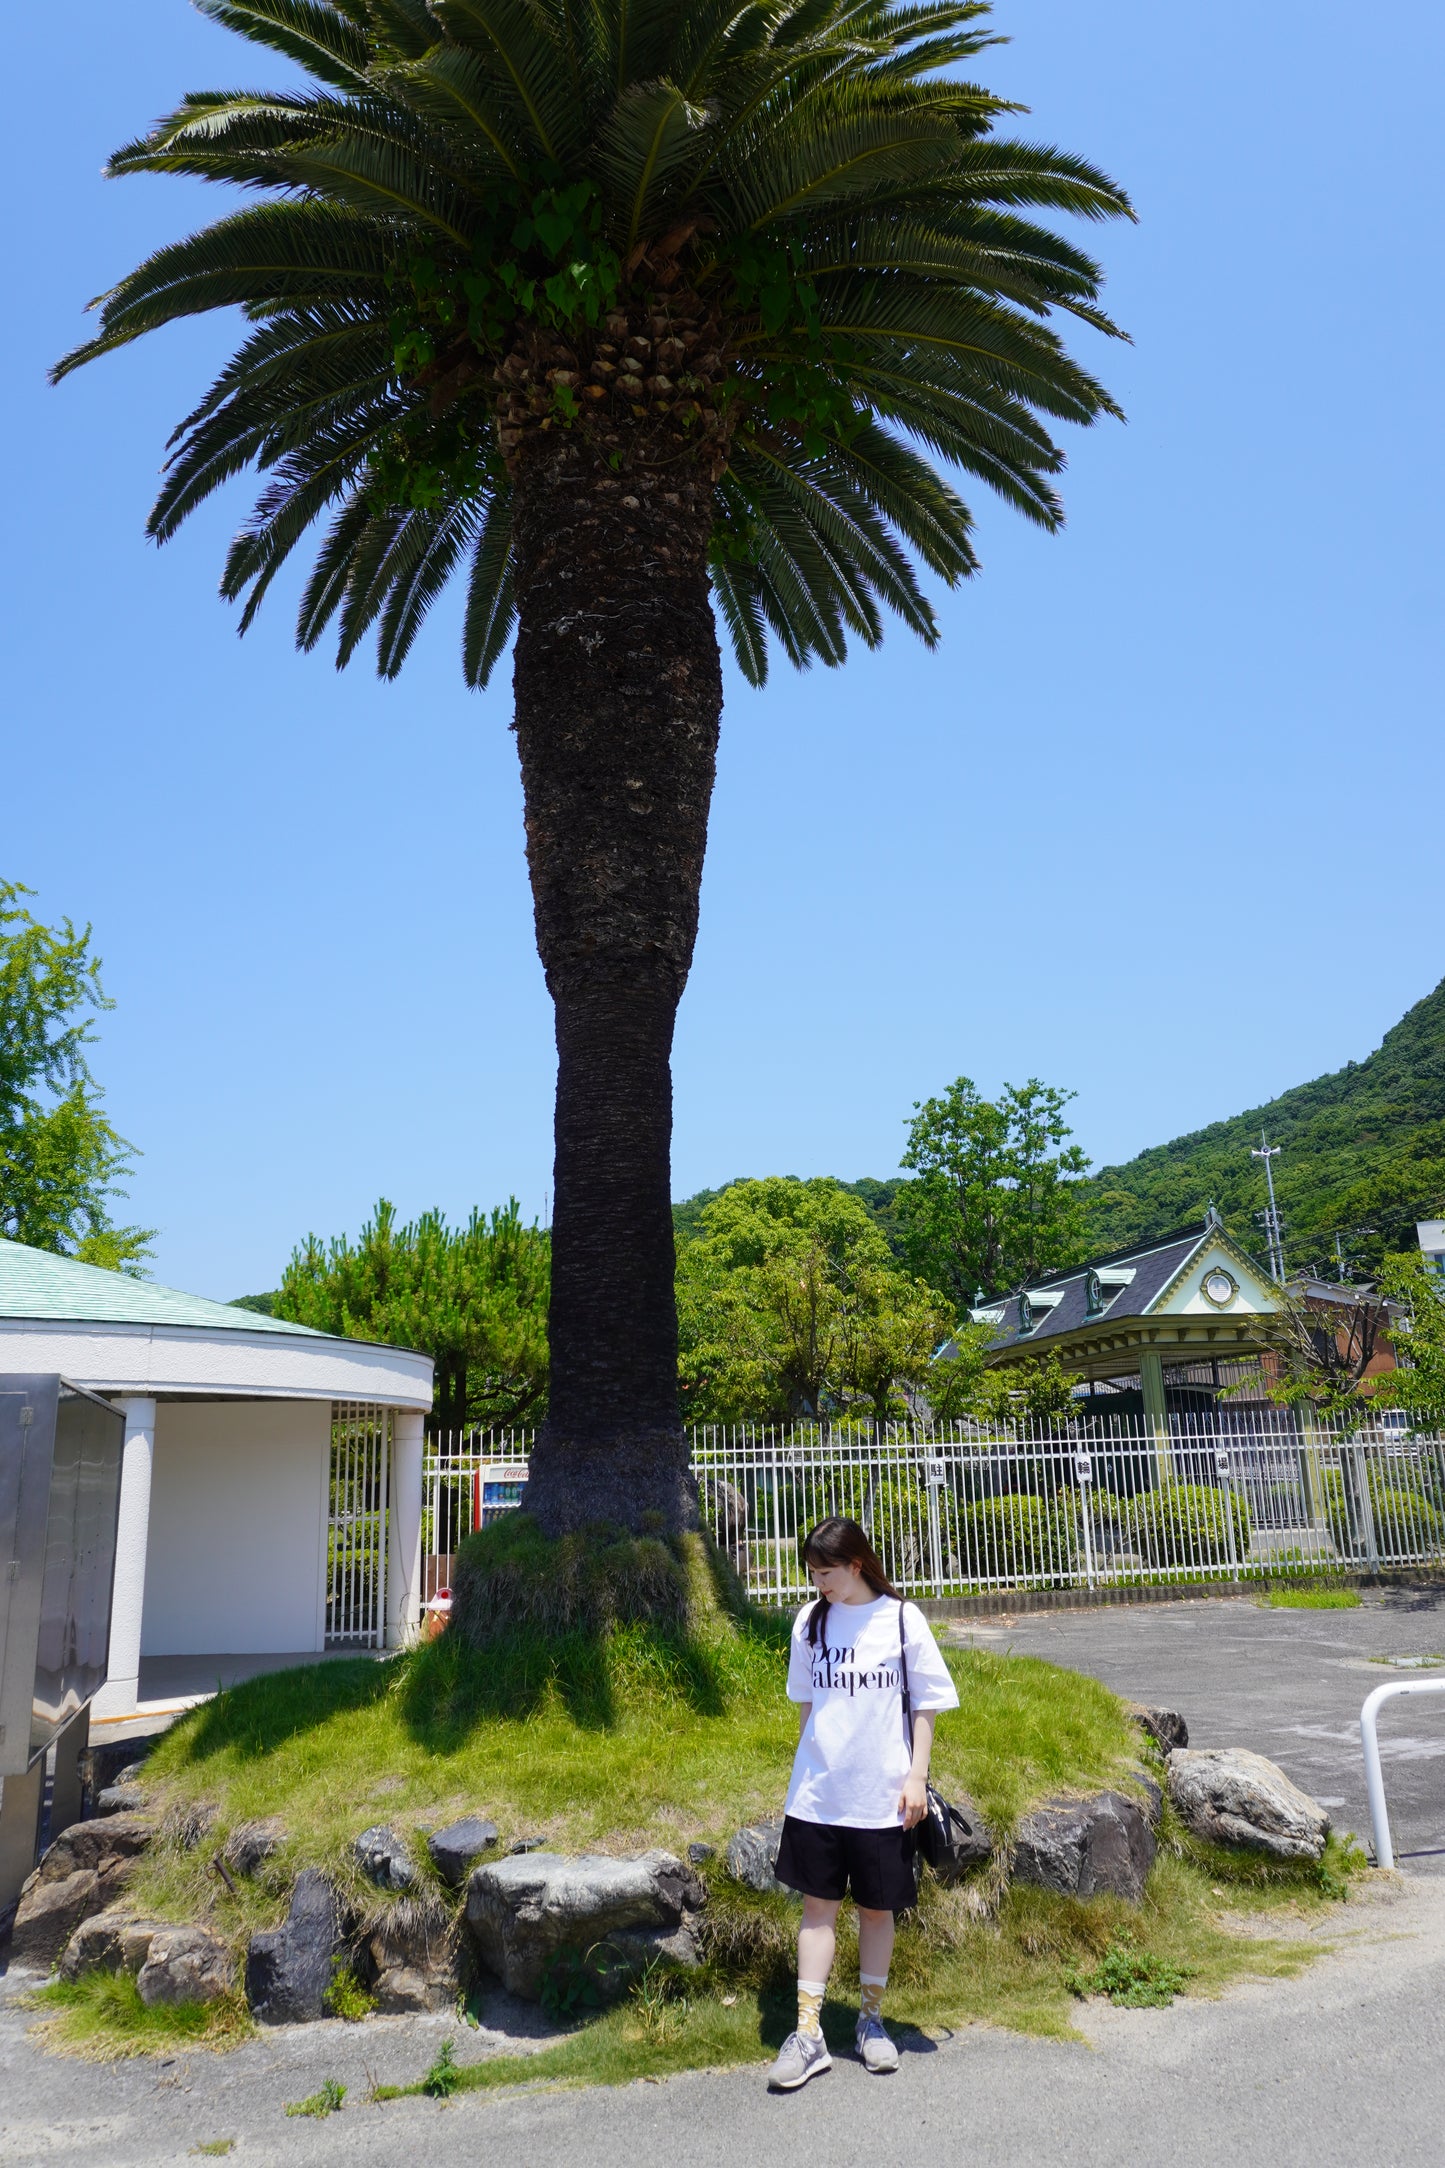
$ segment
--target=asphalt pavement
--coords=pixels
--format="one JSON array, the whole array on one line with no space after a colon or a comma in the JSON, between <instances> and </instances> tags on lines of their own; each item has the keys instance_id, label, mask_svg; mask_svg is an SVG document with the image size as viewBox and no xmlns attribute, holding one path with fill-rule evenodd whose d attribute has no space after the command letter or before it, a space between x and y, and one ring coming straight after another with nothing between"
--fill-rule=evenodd
<instances>
[{"instance_id":1,"label":"asphalt pavement","mask_svg":"<svg viewBox=\"0 0 1445 2168\"><path fill-rule=\"evenodd\" d=\"M1370 1690L1390 1679L1445 1678L1445 1592L1399 1590L1364 1595L1358 1610L1267 1609L1254 1599L1210 1599L1170 1604L1022 1615L1015 1619L969 1621L948 1631L949 1640L1029 1654L1092 1674L1121 1695L1183 1712L1193 1746L1246 1746L1268 1757L1329 1810L1338 1828L1355 1831L1368 1848L1370 1827L1360 1744L1360 1709ZM1379 1720L1382 1766L1396 1854L1413 1872L1445 1872L1445 1698L1444 1694L1387 1704Z\"/></svg>"},{"instance_id":2,"label":"asphalt pavement","mask_svg":"<svg viewBox=\"0 0 1445 2168\"><path fill-rule=\"evenodd\" d=\"M907 2046L898 2076L875 2080L846 2060L797 2096L769 2097L760 2066L603 2090L538 2089L368 2105L371 2083L415 2078L450 2035L463 2062L514 2045L501 1997L497 2033L477 2035L440 2016L276 2029L229 2053L99 2066L44 2054L19 1996L36 1981L16 1972L0 1980L0 2168L172 2168L229 2138L229 2160L294 2168L500 2158L531 2168L769 2168L801 2156L841 2168L1149 2168L1263 2156L1276 2168L1400 2168L1445 2157L1445 1875L1426 1857L1303 1925L1324 1953L1295 1980L1241 1985L1214 2002L1187 1998L1160 2012L1082 2007L1079 2042L1042 2042L979 2026ZM1249 1744L1278 1761L1347 1827L1366 1828L1358 1745L1358 1706L1372 1685L1397 1673L1372 1658L1445 1655L1445 1604L1390 1595L1352 1612L1275 1612L1219 1601L966 1623L957 1634L1087 1669L1134 1698L1182 1708L1197 1744ZM1445 1696L1386 1719L1386 1778L1401 1849L1445 1845ZM287 2117L283 2109L331 2076L349 2087L344 2109L324 2122ZM511 2014L535 2036L536 2012Z\"/></svg>"}]
</instances>

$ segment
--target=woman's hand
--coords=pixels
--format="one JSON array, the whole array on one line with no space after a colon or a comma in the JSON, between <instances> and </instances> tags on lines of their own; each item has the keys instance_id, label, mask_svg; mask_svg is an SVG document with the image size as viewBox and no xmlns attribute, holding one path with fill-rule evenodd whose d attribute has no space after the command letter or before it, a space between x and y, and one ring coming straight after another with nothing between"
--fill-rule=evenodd
<instances>
[{"instance_id":1,"label":"woman's hand","mask_svg":"<svg viewBox=\"0 0 1445 2168\"><path fill-rule=\"evenodd\" d=\"M904 1783L900 1803L903 1814L903 1826L905 1830L913 1829L925 1818L928 1811L927 1785L925 1776L910 1772Z\"/></svg>"}]
</instances>

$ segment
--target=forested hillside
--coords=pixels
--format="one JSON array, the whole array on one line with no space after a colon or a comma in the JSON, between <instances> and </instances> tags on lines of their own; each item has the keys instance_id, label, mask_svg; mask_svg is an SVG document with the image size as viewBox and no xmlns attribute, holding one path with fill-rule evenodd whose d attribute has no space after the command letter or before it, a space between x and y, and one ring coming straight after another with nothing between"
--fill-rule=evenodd
<instances>
[{"instance_id":1,"label":"forested hillside","mask_svg":"<svg viewBox=\"0 0 1445 2168\"><path fill-rule=\"evenodd\" d=\"M1403 1017L1367 1059L1287 1091L1268 1103L1143 1153L1126 1164L1102 1169L1088 1181L1091 1247L1098 1253L1188 1222L1215 1201L1233 1231L1252 1248L1264 1248L1255 1215L1266 1201L1262 1166L1248 1155L1263 1127L1281 1150L1274 1164L1278 1201L1284 1221L1287 1263L1301 1270L1333 1262L1335 1232L1340 1231L1348 1260L1370 1267L1386 1252L1413 1246L1415 1220L1445 1215L1445 985L1445 981Z\"/></svg>"}]
</instances>

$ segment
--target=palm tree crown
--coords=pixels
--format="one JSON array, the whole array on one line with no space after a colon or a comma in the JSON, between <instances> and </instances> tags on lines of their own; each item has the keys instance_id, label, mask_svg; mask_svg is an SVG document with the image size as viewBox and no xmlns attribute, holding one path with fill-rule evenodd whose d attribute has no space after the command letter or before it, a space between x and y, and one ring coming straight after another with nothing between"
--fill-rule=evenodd
<instances>
[{"instance_id":1,"label":"palm tree crown","mask_svg":"<svg viewBox=\"0 0 1445 2168\"><path fill-rule=\"evenodd\" d=\"M470 683L484 684L515 626L514 709L539 951L555 1005L558 1053L548 1415L530 1464L527 1505L543 1528L692 1526L699 1510L680 1420L670 1171L672 1035L693 954L722 696L717 617L751 681L764 680L770 634L794 663L842 661L849 634L877 643L885 605L931 644L938 634L921 575L952 584L975 569L970 514L934 462L960 467L1049 529L1060 522L1052 421L1090 422L1113 406L1048 321L1059 310L1106 332L1096 266L1024 210L1127 213L1120 190L1076 157L994 138L1001 102L952 73L988 42L978 0L196 0L205 15L301 65L309 88L200 94L112 161L112 172L182 172L257 191L264 198L154 256L101 300L101 330L57 374L188 313L239 307L251 332L176 436L150 532L163 541L210 492L250 465L267 478L223 574L246 628L290 552L325 522L299 612L303 647L335 626L341 663L375 627L381 672L393 676L453 570L469 566L463 660Z\"/></svg>"},{"instance_id":2,"label":"palm tree crown","mask_svg":"<svg viewBox=\"0 0 1445 2168\"><path fill-rule=\"evenodd\" d=\"M1021 208L1103 217L1128 212L1122 191L1082 159L992 134L1004 103L949 71L988 44L983 0L915 5L859 0L195 0L203 14L301 65L313 86L291 92L202 92L110 161L110 173L173 171L250 188L265 196L151 258L100 300L101 330L56 375L186 314L237 306L255 327L176 436L149 532L164 541L211 491L250 464L269 478L231 552L222 585L248 625L279 568L318 519L329 520L300 606L299 641L309 649L334 622L343 663L375 625L382 673L397 673L429 606L456 569L470 566L463 657L469 683L485 684L514 623L512 520L517 457L531 432L578 432L621 472L641 431L655 460L702 464L715 493L708 571L741 670L763 682L769 630L793 662L842 660L849 631L876 645L885 604L929 644L938 634L916 565L950 585L975 569L969 511L932 462L961 467L1047 529L1060 523L1053 419L1086 424L1115 407L1046 320L1060 310L1107 332L1097 265Z\"/></svg>"}]
</instances>

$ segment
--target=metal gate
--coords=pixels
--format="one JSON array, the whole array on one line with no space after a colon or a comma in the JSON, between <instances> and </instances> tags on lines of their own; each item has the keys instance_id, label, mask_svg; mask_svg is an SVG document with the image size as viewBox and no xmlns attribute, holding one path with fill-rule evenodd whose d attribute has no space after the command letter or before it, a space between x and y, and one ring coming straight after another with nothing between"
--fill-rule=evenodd
<instances>
[{"instance_id":1,"label":"metal gate","mask_svg":"<svg viewBox=\"0 0 1445 2168\"><path fill-rule=\"evenodd\" d=\"M386 1614L386 1578L391 1434L391 1409L367 1403L334 1403L332 1413L325 1646L329 1648L379 1648L384 1646Z\"/></svg>"}]
</instances>

